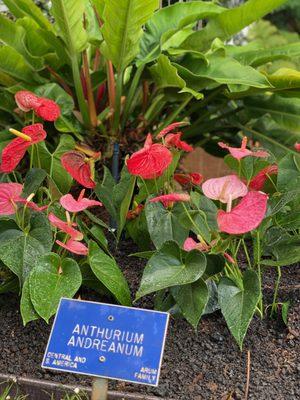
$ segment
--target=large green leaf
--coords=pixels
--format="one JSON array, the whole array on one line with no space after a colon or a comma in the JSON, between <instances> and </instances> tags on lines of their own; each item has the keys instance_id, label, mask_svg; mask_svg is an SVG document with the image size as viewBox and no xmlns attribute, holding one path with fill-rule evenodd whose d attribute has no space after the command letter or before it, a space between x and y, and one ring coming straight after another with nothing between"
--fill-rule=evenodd
<instances>
[{"instance_id":1,"label":"large green leaf","mask_svg":"<svg viewBox=\"0 0 300 400\"><path fill-rule=\"evenodd\" d=\"M262 116L266 114L270 115L275 122L282 127L292 132L300 134L300 98L294 97L284 97L277 94L270 95L265 95L250 97L244 100L246 106L248 111L255 117Z\"/></svg>"},{"instance_id":2,"label":"large green leaf","mask_svg":"<svg viewBox=\"0 0 300 400\"><path fill-rule=\"evenodd\" d=\"M262 265L277 266L286 266L300 262L300 235L296 235L286 238L284 238L274 245L272 247L270 250L273 256L273 259L262 260ZM299 225L298 228L299 230Z\"/></svg>"},{"instance_id":3,"label":"large green leaf","mask_svg":"<svg viewBox=\"0 0 300 400\"><path fill-rule=\"evenodd\" d=\"M177 204L171 209L166 208L159 202L154 202L152 203L148 202L145 209L148 229L151 238L156 248L160 248L164 242L169 241L174 241L181 245L188 236L189 228L182 226L179 222L179 217L183 211L182 204Z\"/></svg>"},{"instance_id":4,"label":"large green leaf","mask_svg":"<svg viewBox=\"0 0 300 400\"><path fill-rule=\"evenodd\" d=\"M20 305L20 309L24 327L28 322L39 319L39 316L35 310L30 297L29 278L28 276L25 281L22 289L22 293Z\"/></svg>"},{"instance_id":5,"label":"large green leaf","mask_svg":"<svg viewBox=\"0 0 300 400\"><path fill-rule=\"evenodd\" d=\"M279 168L277 182L278 190L285 192L288 192L294 191L295 188L299 188L300 182L300 156L289 154L288 153L285 157L280 160L279 164ZM289 192L288 194L289 197Z\"/></svg>"},{"instance_id":6,"label":"large green leaf","mask_svg":"<svg viewBox=\"0 0 300 400\"><path fill-rule=\"evenodd\" d=\"M52 235L50 226L47 217L42 213L34 213L31 218L30 223L30 229L29 233L18 230L12 226L8 229L0 233L0 260L14 273L18 276L21 285L24 283L31 270L32 270L37 259L42 255L50 251L52 247Z\"/></svg>"},{"instance_id":7,"label":"large green leaf","mask_svg":"<svg viewBox=\"0 0 300 400\"><path fill-rule=\"evenodd\" d=\"M47 175L46 171L42 169L35 168L31 168L27 173L25 178L23 191L22 194L23 197L26 198L31 194L36 192L41 186L43 182Z\"/></svg>"},{"instance_id":8,"label":"large green leaf","mask_svg":"<svg viewBox=\"0 0 300 400\"><path fill-rule=\"evenodd\" d=\"M176 67L170 61L166 55L160 55L157 61L157 63L149 68L150 72L158 87L163 88L171 87L172 88L176 88L180 89L178 93L188 93L194 96L198 100L203 98L203 94L194 89L190 87L184 79L180 76Z\"/></svg>"},{"instance_id":9,"label":"large green leaf","mask_svg":"<svg viewBox=\"0 0 300 400\"><path fill-rule=\"evenodd\" d=\"M99 280L112 294L116 298L118 302L124 305L129 306L131 305L131 300L130 291L126 280L122 272L113 258L109 256L94 242L90 240L89 247L89 263L92 270L95 275Z\"/></svg>"},{"instance_id":10,"label":"large green leaf","mask_svg":"<svg viewBox=\"0 0 300 400\"><path fill-rule=\"evenodd\" d=\"M215 18L211 20L205 28L192 34L183 44L184 47L190 49L200 50L209 48L212 41L217 37L223 40L229 39L233 35L237 33L247 26L269 13L277 7L286 2L288 0L249 0L244 4L235 8L226 10Z\"/></svg>"},{"instance_id":11,"label":"large green leaf","mask_svg":"<svg viewBox=\"0 0 300 400\"><path fill-rule=\"evenodd\" d=\"M229 329L231 333L241 348L249 325L254 313L261 294L261 290L257 273L253 270L249 270L244 273L242 287L238 287L231 279L224 277L221 280L218 287L218 294L220 307Z\"/></svg>"},{"instance_id":12,"label":"large green leaf","mask_svg":"<svg viewBox=\"0 0 300 400\"><path fill-rule=\"evenodd\" d=\"M163 244L160 250L155 253L150 259L147 264L144 271L139 290L136 294L136 299L137 299L150 293L174 286L183 285L195 282L202 276L206 268L206 259L204 254L196 250L187 253L180 249L177 243L171 241Z\"/></svg>"},{"instance_id":13,"label":"large green leaf","mask_svg":"<svg viewBox=\"0 0 300 400\"><path fill-rule=\"evenodd\" d=\"M68 258L61 259L56 253L50 253L42 256L38 259L29 277L30 297L33 305L37 313L48 323L51 316L55 314L61 298L63 297L72 298L81 286L82 280L80 269L75 260Z\"/></svg>"},{"instance_id":14,"label":"large green leaf","mask_svg":"<svg viewBox=\"0 0 300 400\"><path fill-rule=\"evenodd\" d=\"M103 16L104 23L102 31L105 41L104 46L102 46L102 50L107 59L111 60L116 68L119 70L123 70L135 57L139 51L139 43L143 32L142 27L147 22L159 5L158 0L121 0L105 0L105 6Z\"/></svg>"},{"instance_id":15,"label":"large green leaf","mask_svg":"<svg viewBox=\"0 0 300 400\"><path fill-rule=\"evenodd\" d=\"M168 48L168 44L178 31L182 30L185 27L202 19L215 16L224 11L225 9L211 2L195 1L190 2L182 3L183 2L177 3L171 6L162 8L154 14L146 24L144 33L141 42L141 50L139 56L142 62L148 62L152 61L158 57L162 48L164 49ZM193 32L191 28L189 34ZM181 44L178 42L177 46Z\"/></svg>"},{"instance_id":16,"label":"large green leaf","mask_svg":"<svg viewBox=\"0 0 300 400\"><path fill-rule=\"evenodd\" d=\"M204 279L200 279L193 283L185 285L175 287L171 288L171 292L183 315L192 326L196 329L202 314L204 310L208 300L208 289Z\"/></svg>"},{"instance_id":17,"label":"large green leaf","mask_svg":"<svg viewBox=\"0 0 300 400\"><path fill-rule=\"evenodd\" d=\"M59 34L67 46L71 54L82 51L85 47L87 43L87 34L84 28L83 23L83 19L84 13L88 3L87 0L52 0L52 6L51 11L55 19L57 29Z\"/></svg>"},{"instance_id":18,"label":"large green leaf","mask_svg":"<svg viewBox=\"0 0 300 400\"><path fill-rule=\"evenodd\" d=\"M63 167L61 163L61 156L66 152L74 149L75 145L75 142L71 135L61 135L59 143L55 151L51 154L44 141L38 144L39 155L41 166L41 168L45 169L51 178L57 186L61 193L67 193L71 186L72 182L72 178ZM35 164L38 165L38 160L35 160Z\"/></svg>"},{"instance_id":19,"label":"large green leaf","mask_svg":"<svg viewBox=\"0 0 300 400\"><path fill-rule=\"evenodd\" d=\"M51 31L53 29L51 24L47 18L44 15L40 8L31 0L3 0L3 2L9 9L13 15L17 18L30 17L37 23L38 23L41 28Z\"/></svg>"}]
</instances>

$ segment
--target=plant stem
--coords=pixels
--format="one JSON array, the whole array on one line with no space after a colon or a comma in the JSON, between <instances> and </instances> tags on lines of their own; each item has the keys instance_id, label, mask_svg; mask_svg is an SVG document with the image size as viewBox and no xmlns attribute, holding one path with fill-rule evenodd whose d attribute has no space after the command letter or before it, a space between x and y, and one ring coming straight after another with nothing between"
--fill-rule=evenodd
<instances>
[{"instance_id":1,"label":"plant stem","mask_svg":"<svg viewBox=\"0 0 300 400\"><path fill-rule=\"evenodd\" d=\"M84 124L88 127L90 126L90 122L87 105L85 100L81 81L79 68L77 56L78 55L74 54L71 57L71 63L74 82L79 108L81 113Z\"/></svg>"},{"instance_id":2,"label":"plant stem","mask_svg":"<svg viewBox=\"0 0 300 400\"><path fill-rule=\"evenodd\" d=\"M281 267L279 266L277 266L277 277L275 285L273 301L271 311L271 317L272 317L276 314L277 306L277 300L279 288L280 283L281 279Z\"/></svg>"},{"instance_id":3,"label":"plant stem","mask_svg":"<svg viewBox=\"0 0 300 400\"><path fill-rule=\"evenodd\" d=\"M249 255L246 244L244 239L242 239L243 246L245 255L248 263L249 268L251 269L252 267Z\"/></svg>"},{"instance_id":4,"label":"plant stem","mask_svg":"<svg viewBox=\"0 0 300 400\"><path fill-rule=\"evenodd\" d=\"M262 319L264 314L263 310L263 306L262 289L262 285L261 266L261 252L260 239L260 235L258 231L257 232L257 266L259 282L261 294L260 295L259 303L258 303Z\"/></svg>"},{"instance_id":5,"label":"plant stem","mask_svg":"<svg viewBox=\"0 0 300 400\"><path fill-rule=\"evenodd\" d=\"M118 74L116 84L116 91L115 106L113 118L112 131L113 134L116 138L119 134L119 130L121 111L121 103L123 84L123 77L124 73L125 72L121 71Z\"/></svg>"},{"instance_id":6,"label":"plant stem","mask_svg":"<svg viewBox=\"0 0 300 400\"><path fill-rule=\"evenodd\" d=\"M92 84L91 79L89 68L89 63L88 59L87 50L83 50L83 58L84 78L86 83L88 102L88 108L91 125L94 127L97 127L98 122L94 96L92 88Z\"/></svg>"},{"instance_id":7,"label":"plant stem","mask_svg":"<svg viewBox=\"0 0 300 400\"><path fill-rule=\"evenodd\" d=\"M174 121L181 112L187 105L192 99L193 96L189 95L186 100L182 102L182 104L175 109L166 119L163 123L163 124L159 126L159 130L161 130L165 128L167 126L174 122Z\"/></svg>"}]
</instances>

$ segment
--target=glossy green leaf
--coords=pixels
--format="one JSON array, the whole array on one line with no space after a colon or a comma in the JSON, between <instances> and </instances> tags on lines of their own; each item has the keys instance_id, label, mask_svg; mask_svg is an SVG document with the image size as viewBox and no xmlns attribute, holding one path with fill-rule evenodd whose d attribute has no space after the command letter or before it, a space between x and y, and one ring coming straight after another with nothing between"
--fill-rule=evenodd
<instances>
[{"instance_id":1,"label":"glossy green leaf","mask_svg":"<svg viewBox=\"0 0 300 400\"><path fill-rule=\"evenodd\" d=\"M200 279L199 280L190 284L178 286L171 288L171 292L183 315L192 326L196 329L203 312L207 303L208 299L208 289L206 284L204 280Z\"/></svg>"},{"instance_id":2,"label":"glossy green leaf","mask_svg":"<svg viewBox=\"0 0 300 400\"><path fill-rule=\"evenodd\" d=\"M295 235L287 238L284 238L277 243L272 246L271 251L274 259L268 259L262 260L262 265L277 266L286 266L300 262L300 235Z\"/></svg>"},{"instance_id":3,"label":"glossy green leaf","mask_svg":"<svg viewBox=\"0 0 300 400\"><path fill-rule=\"evenodd\" d=\"M37 313L48 323L50 318L55 314L61 298L63 297L72 298L81 286L82 280L80 269L75 260L68 258L61 259L56 253L50 253L42 256L37 260L34 268L30 274L29 278L30 296L33 305Z\"/></svg>"},{"instance_id":4,"label":"glossy green leaf","mask_svg":"<svg viewBox=\"0 0 300 400\"><path fill-rule=\"evenodd\" d=\"M139 0L122 0L122 2L115 0L105 0L105 6L103 16L104 25L102 31L105 42L102 51L107 59L111 60L116 68L119 70L124 70L127 65L133 60L138 53L140 40L143 33L142 27L147 22L159 5L158 0L143 0L142 2Z\"/></svg>"},{"instance_id":5,"label":"glossy green leaf","mask_svg":"<svg viewBox=\"0 0 300 400\"><path fill-rule=\"evenodd\" d=\"M109 213L113 220L116 222L118 221L118 216L116 208L114 203L113 196L113 191L116 184L108 168L104 166L104 173L102 182L97 184L94 190L98 198L104 205L106 209Z\"/></svg>"},{"instance_id":6,"label":"glossy green leaf","mask_svg":"<svg viewBox=\"0 0 300 400\"><path fill-rule=\"evenodd\" d=\"M109 290L119 303L123 305L130 306L131 304L131 300L130 291L126 280L122 272L118 266L114 258L109 256L94 242L90 240L89 247L89 263L91 268L93 272L101 283Z\"/></svg>"},{"instance_id":7,"label":"glossy green leaf","mask_svg":"<svg viewBox=\"0 0 300 400\"><path fill-rule=\"evenodd\" d=\"M288 154L279 161L278 168L279 168L277 182L277 187L281 192L294 191L295 188L299 188L300 182L300 156L296 155Z\"/></svg>"},{"instance_id":8,"label":"glossy green leaf","mask_svg":"<svg viewBox=\"0 0 300 400\"><path fill-rule=\"evenodd\" d=\"M156 248L160 248L164 242L171 241L176 241L179 245L183 244L188 235L189 229L181 225L179 221L179 218L183 211L182 205L178 203L174 205L172 209L165 208L160 202L156 202L152 203L148 202L145 209L148 229L151 238Z\"/></svg>"},{"instance_id":9,"label":"glossy green leaf","mask_svg":"<svg viewBox=\"0 0 300 400\"><path fill-rule=\"evenodd\" d=\"M35 310L30 297L29 278L27 278L24 283L22 290L21 302L20 303L20 309L23 322L24 327L28 322L36 320L40 317Z\"/></svg>"},{"instance_id":10,"label":"glossy green leaf","mask_svg":"<svg viewBox=\"0 0 300 400\"><path fill-rule=\"evenodd\" d=\"M196 250L187 253L180 249L177 243L171 241L163 244L163 246L151 257L146 266L144 271L139 290L136 294L136 300L150 293L174 286L183 285L195 282L202 276L205 271L206 265L206 259L204 254Z\"/></svg>"},{"instance_id":11,"label":"glossy green leaf","mask_svg":"<svg viewBox=\"0 0 300 400\"><path fill-rule=\"evenodd\" d=\"M180 214L179 221L181 225L189 231L193 231L196 235L200 234L203 238L205 241L210 242L211 238L211 236L209 228L206 222L204 213L202 211L196 210L187 210L189 211L184 211Z\"/></svg>"},{"instance_id":12,"label":"glossy green leaf","mask_svg":"<svg viewBox=\"0 0 300 400\"><path fill-rule=\"evenodd\" d=\"M36 168L31 168L26 175L24 183L24 187L23 189L22 196L26 198L30 195L30 194L38 192L37 191L41 186L47 175L46 171L42 169Z\"/></svg>"},{"instance_id":13,"label":"glossy green leaf","mask_svg":"<svg viewBox=\"0 0 300 400\"><path fill-rule=\"evenodd\" d=\"M242 287L239 287L230 279L224 276L221 280L218 287L218 294L220 307L227 324L228 328L242 350L243 341L256 308L258 302L261 295L261 292L258 275L254 270L249 270L244 273L243 278Z\"/></svg>"},{"instance_id":14,"label":"glossy green leaf","mask_svg":"<svg viewBox=\"0 0 300 400\"><path fill-rule=\"evenodd\" d=\"M130 176L130 180L128 184L127 190L120 206L119 217L118 232L117 236L119 240L122 233L124 227L126 223L126 219L132 199L136 183L136 177L134 176ZM117 189L118 185L114 188Z\"/></svg>"}]
</instances>

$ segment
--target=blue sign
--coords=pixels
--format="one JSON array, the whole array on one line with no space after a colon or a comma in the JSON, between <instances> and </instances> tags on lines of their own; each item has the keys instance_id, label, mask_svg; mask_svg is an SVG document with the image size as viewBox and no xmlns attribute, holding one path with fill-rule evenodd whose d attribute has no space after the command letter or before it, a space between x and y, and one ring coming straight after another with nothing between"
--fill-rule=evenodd
<instances>
[{"instance_id":1,"label":"blue sign","mask_svg":"<svg viewBox=\"0 0 300 400\"><path fill-rule=\"evenodd\" d=\"M42 364L43 368L120 380L154 386L158 385L159 376L167 329L169 314L163 312L85 301L63 298L60 302Z\"/></svg>"}]
</instances>

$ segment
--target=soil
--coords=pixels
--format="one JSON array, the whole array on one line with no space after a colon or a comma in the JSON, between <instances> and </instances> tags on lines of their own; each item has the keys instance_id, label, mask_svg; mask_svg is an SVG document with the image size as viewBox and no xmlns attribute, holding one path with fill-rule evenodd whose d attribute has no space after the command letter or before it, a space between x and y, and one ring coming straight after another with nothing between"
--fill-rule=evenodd
<instances>
[{"instance_id":1,"label":"soil","mask_svg":"<svg viewBox=\"0 0 300 400\"><path fill-rule=\"evenodd\" d=\"M171 320L167 339L159 387L155 388L110 381L111 389L153 395L159 398L179 400L194 400L213 399L224 400L244 399L247 373L247 349L251 356L249 399L290 400L300 398L300 365L299 361L300 347L300 304L299 295L300 281L299 266L294 265L282 269L283 274L280 295L282 301L290 300L291 304L288 329L280 320L260 319L256 316L250 325L244 346L244 351L241 353L230 334L219 311L203 318L196 332L182 319ZM0 344L0 372L4 373L79 385L90 385L90 380L83 376L42 370L40 366L50 331L51 326L42 321L31 322L24 328L20 317L18 296L12 295L8 296L1 295L0 300L1 339ZM125 241L117 251L116 257L126 276L134 293L137 289L145 263L145 261L127 255L138 250L130 243ZM264 287L264 296L266 304L271 303L275 276L272 271L265 274ZM135 305L146 308L153 308L151 295ZM103 300L90 292L80 293L84 299Z\"/></svg>"}]
</instances>

